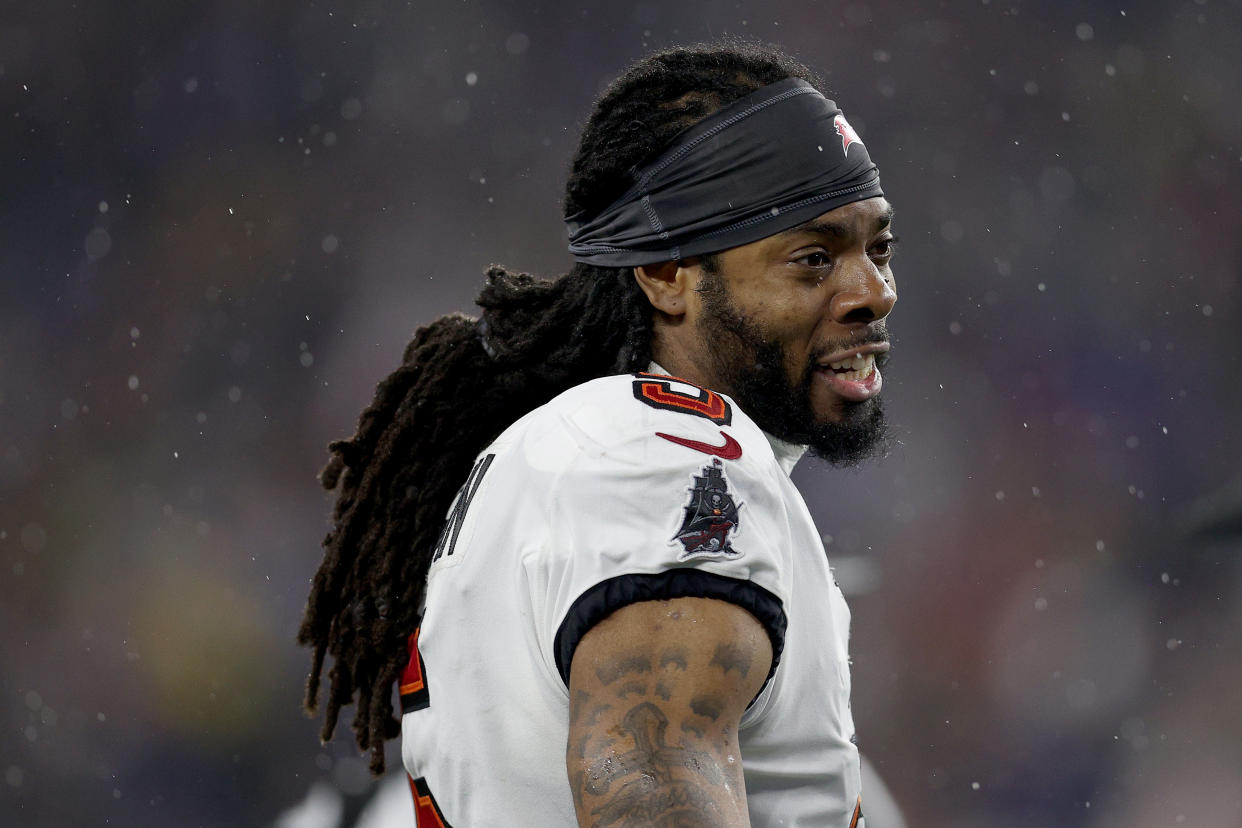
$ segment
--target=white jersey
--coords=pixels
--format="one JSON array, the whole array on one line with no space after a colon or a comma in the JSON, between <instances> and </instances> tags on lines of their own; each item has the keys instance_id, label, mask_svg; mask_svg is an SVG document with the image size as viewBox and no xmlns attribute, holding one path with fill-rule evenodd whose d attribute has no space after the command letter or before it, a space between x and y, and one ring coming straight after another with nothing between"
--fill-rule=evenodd
<instances>
[{"instance_id":1,"label":"white jersey","mask_svg":"<svg viewBox=\"0 0 1242 828\"><path fill-rule=\"evenodd\" d=\"M752 825L862 828L859 765L849 701L849 611L834 581L819 534L789 474L803 450L766 436L730 399L665 374L605 377L571 389L516 422L480 455L449 516L428 575L425 611L410 644L411 660L402 679L403 752L421 828L432 826L567 826L577 824L565 763L569 716L567 680L574 648L595 622L630 602L690 596L714 597L744 606L767 628L776 660L773 675L746 712L737 731Z\"/></svg>"}]
</instances>

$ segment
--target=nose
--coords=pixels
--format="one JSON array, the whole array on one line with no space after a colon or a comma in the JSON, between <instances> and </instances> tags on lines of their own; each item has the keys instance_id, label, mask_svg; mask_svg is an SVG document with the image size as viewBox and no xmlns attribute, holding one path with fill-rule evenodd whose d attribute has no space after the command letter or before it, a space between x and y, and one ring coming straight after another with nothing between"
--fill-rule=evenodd
<instances>
[{"instance_id":1,"label":"nose","mask_svg":"<svg viewBox=\"0 0 1242 828\"><path fill-rule=\"evenodd\" d=\"M897 295L891 273L880 269L870 257L865 255L839 271L840 283L830 302L830 310L833 320L841 324L865 324L883 319L891 312L897 299Z\"/></svg>"}]
</instances>

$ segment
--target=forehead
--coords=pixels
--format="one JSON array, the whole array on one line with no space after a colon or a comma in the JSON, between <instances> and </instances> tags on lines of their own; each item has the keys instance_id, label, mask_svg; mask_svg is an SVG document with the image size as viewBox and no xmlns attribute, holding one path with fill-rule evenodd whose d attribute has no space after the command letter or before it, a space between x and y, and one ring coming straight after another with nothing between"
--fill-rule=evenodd
<instances>
[{"instance_id":1,"label":"forehead","mask_svg":"<svg viewBox=\"0 0 1242 828\"><path fill-rule=\"evenodd\" d=\"M844 205L825 212L814 218L779 233L769 238L775 239L808 232L824 232L834 235L840 235L842 231L863 232L876 232L886 227L891 223L894 213L892 206L882 195Z\"/></svg>"},{"instance_id":2,"label":"forehead","mask_svg":"<svg viewBox=\"0 0 1242 828\"><path fill-rule=\"evenodd\" d=\"M725 251L725 254L756 255L794 244L805 244L811 236L817 239L829 238L844 241L869 238L885 230L891 223L894 211L890 203L883 197L874 197L834 208L798 225L755 242Z\"/></svg>"}]
</instances>

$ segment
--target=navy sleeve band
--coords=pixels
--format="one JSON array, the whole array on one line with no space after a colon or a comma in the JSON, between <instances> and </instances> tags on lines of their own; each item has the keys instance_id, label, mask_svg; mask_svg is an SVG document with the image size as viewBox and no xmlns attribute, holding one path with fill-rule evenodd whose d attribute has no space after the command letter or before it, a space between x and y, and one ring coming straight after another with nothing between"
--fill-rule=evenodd
<instances>
[{"instance_id":1,"label":"navy sleeve band","mask_svg":"<svg viewBox=\"0 0 1242 828\"><path fill-rule=\"evenodd\" d=\"M720 599L736 605L750 612L764 627L770 639L773 655L769 678L774 674L782 652L787 622L781 601L769 591L749 581L724 576L692 568L682 568L651 574L630 574L613 577L595 585L583 593L572 605L558 629L554 643L556 667L564 683L568 687L570 667L575 650L584 635L596 624L613 612L627 605L644 601L692 597Z\"/></svg>"}]
</instances>

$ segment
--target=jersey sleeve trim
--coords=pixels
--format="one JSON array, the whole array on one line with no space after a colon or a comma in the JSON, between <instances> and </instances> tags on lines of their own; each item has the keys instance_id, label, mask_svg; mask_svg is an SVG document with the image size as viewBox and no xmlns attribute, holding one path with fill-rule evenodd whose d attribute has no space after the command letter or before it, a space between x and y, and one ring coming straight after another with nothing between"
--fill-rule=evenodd
<instances>
[{"instance_id":1,"label":"jersey sleeve trim","mask_svg":"<svg viewBox=\"0 0 1242 828\"><path fill-rule=\"evenodd\" d=\"M576 648L584 635L612 612L634 603L688 597L699 597L723 600L749 611L764 627L770 639L773 655L769 679L774 674L782 653L787 621L781 600L771 592L752 582L691 568L682 568L651 574L626 574L607 579L589 588L573 603L557 631L554 642L555 667L568 688L571 662Z\"/></svg>"}]
</instances>

